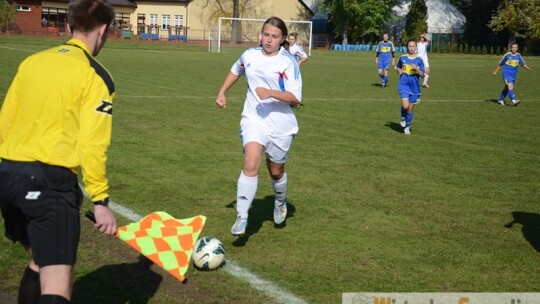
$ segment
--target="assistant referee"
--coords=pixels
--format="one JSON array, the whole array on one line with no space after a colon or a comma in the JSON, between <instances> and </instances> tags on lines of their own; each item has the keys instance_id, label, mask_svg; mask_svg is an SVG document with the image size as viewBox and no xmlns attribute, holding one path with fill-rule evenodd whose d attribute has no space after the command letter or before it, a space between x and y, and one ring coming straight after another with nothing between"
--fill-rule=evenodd
<instances>
[{"instance_id":1,"label":"assistant referee","mask_svg":"<svg viewBox=\"0 0 540 304\"><path fill-rule=\"evenodd\" d=\"M69 303L72 295L73 273L80 233L80 210L83 198L78 182L77 172L81 171L85 188L95 205L96 227L105 234L114 235L117 229L115 216L108 207L108 182L106 176L106 155L111 139L113 99L115 88L111 75L94 57L99 53L106 41L109 27L115 16L113 7L105 0L71 0L68 7L68 21L72 36L67 43L32 55L22 62L6 96L0 112L0 204L5 226L6 237L15 242L19 242L30 252L31 260L22 277L19 290L19 303Z\"/></svg>"}]
</instances>

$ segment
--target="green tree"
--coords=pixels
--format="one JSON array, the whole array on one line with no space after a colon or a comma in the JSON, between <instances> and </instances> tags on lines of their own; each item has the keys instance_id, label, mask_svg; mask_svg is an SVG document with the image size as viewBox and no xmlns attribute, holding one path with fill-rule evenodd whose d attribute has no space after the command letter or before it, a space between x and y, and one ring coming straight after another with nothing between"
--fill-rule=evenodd
<instances>
[{"instance_id":1,"label":"green tree","mask_svg":"<svg viewBox=\"0 0 540 304\"><path fill-rule=\"evenodd\" d=\"M508 43L509 45L517 40L515 38L540 38L540 0L503 0L499 6L496 14L492 18L489 23L489 27L496 32L501 32L505 30L509 31L510 35Z\"/></svg>"},{"instance_id":2,"label":"green tree","mask_svg":"<svg viewBox=\"0 0 540 304\"><path fill-rule=\"evenodd\" d=\"M4 32L8 29L15 24L16 18L16 12L15 7L11 3L6 0L0 0L0 31Z\"/></svg>"},{"instance_id":3,"label":"green tree","mask_svg":"<svg viewBox=\"0 0 540 304\"><path fill-rule=\"evenodd\" d=\"M347 44L350 36L355 41L378 39L381 34L385 31L386 21L391 19L393 15L391 8L398 3L398 0L323 0L320 4L320 8L328 14L330 22L334 25L335 33L335 37L342 37L342 43Z\"/></svg>"},{"instance_id":4,"label":"green tree","mask_svg":"<svg viewBox=\"0 0 540 304\"><path fill-rule=\"evenodd\" d=\"M403 37L405 41L411 39L415 39L422 33L427 32L427 20L428 16L426 4L426 0L412 0L411 2L410 9L406 17L406 21L404 35Z\"/></svg>"}]
</instances>

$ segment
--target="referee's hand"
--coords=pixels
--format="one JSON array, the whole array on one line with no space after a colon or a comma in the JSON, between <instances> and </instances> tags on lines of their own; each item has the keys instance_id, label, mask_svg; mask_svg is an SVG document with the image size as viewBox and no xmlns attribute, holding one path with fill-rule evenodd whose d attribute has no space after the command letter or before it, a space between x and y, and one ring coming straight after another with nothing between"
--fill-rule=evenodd
<instances>
[{"instance_id":1,"label":"referee's hand","mask_svg":"<svg viewBox=\"0 0 540 304\"><path fill-rule=\"evenodd\" d=\"M113 213L108 206L96 205L94 207L94 211L96 222L95 227L103 233L109 235L115 235L117 231L117 226L115 217Z\"/></svg>"}]
</instances>

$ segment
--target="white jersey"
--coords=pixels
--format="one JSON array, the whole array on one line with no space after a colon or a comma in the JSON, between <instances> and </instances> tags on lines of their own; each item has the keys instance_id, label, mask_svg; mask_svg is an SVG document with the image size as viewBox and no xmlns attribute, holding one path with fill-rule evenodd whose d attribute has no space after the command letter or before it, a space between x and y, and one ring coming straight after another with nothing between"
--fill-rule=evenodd
<instances>
[{"instance_id":1,"label":"white jersey","mask_svg":"<svg viewBox=\"0 0 540 304\"><path fill-rule=\"evenodd\" d=\"M298 43L295 43L295 44L289 47L289 52L295 57L296 61L298 61L302 58L307 58L308 56L303 49Z\"/></svg>"},{"instance_id":2,"label":"white jersey","mask_svg":"<svg viewBox=\"0 0 540 304\"><path fill-rule=\"evenodd\" d=\"M263 55L262 47L247 49L232 66L231 72L237 75L245 75L248 85L246 98L242 115L242 120L247 119L253 120L263 127L269 136L286 136L298 133L298 124L293 111L289 103L283 102L273 98L261 100L257 95L255 91L257 87L290 92L300 101L302 97L302 81L299 67L292 55L286 49L281 48L278 54L274 56L267 56Z\"/></svg>"},{"instance_id":3,"label":"white jersey","mask_svg":"<svg viewBox=\"0 0 540 304\"><path fill-rule=\"evenodd\" d=\"M427 47L429 43L428 42L424 42L418 41L417 44L417 53L419 56L427 58Z\"/></svg>"}]
</instances>

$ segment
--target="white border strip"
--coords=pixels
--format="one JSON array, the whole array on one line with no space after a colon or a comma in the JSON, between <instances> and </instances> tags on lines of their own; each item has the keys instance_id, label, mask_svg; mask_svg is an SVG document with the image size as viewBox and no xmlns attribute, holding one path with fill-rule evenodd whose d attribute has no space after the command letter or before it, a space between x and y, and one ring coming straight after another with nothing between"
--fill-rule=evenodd
<instances>
[{"instance_id":1,"label":"white border strip","mask_svg":"<svg viewBox=\"0 0 540 304\"><path fill-rule=\"evenodd\" d=\"M238 263L227 258L226 266L223 269L232 276L248 283L254 288L264 293L269 297L275 300L276 303L291 304L307 304L308 302L283 289L271 282L261 278L248 270L240 266ZM135 222L141 220L143 217L130 209L110 200L109 205L110 209L127 219ZM89 197L81 184L78 184L86 197Z\"/></svg>"}]
</instances>

